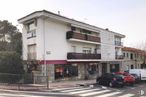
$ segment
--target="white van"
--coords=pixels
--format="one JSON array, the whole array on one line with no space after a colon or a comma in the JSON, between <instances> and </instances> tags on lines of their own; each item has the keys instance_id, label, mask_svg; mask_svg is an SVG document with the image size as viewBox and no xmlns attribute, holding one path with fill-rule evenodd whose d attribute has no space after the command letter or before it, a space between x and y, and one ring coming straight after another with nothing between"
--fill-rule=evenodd
<instances>
[{"instance_id":1,"label":"white van","mask_svg":"<svg viewBox=\"0 0 146 97\"><path fill-rule=\"evenodd\" d=\"M130 69L127 71L131 74L137 74L139 76L141 80L146 80L146 69Z\"/></svg>"}]
</instances>

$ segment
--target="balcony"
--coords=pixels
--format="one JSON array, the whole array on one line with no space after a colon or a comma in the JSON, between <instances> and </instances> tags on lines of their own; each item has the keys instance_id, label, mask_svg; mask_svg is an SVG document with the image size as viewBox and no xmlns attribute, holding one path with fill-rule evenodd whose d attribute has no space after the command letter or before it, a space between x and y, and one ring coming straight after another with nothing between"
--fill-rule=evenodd
<instances>
[{"instance_id":1,"label":"balcony","mask_svg":"<svg viewBox=\"0 0 146 97\"><path fill-rule=\"evenodd\" d=\"M115 45L118 46L123 46L123 42L119 41L115 41Z\"/></svg>"},{"instance_id":2,"label":"balcony","mask_svg":"<svg viewBox=\"0 0 146 97\"><path fill-rule=\"evenodd\" d=\"M28 58L26 59L31 60L36 60L36 52L34 52L26 54L28 55Z\"/></svg>"},{"instance_id":3,"label":"balcony","mask_svg":"<svg viewBox=\"0 0 146 97\"><path fill-rule=\"evenodd\" d=\"M84 34L71 31L68 31L66 35L66 38L69 39L74 39L83 40L91 42L96 42L100 43L101 42L100 37L88 35L89 34Z\"/></svg>"},{"instance_id":4,"label":"balcony","mask_svg":"<svg viewBox=\"0 0 146 97\"><path fill-rule=\"evenodd\" d=\"M116 59L124 59L124 56L122 55L116 55Z\"/></svg>"},{"instance_id":5,"label":"balcony","mask_svg":"<svg viewBox=\"0 0 146 97\"><path fill-rule=\"evenodd\" d=\"M67 53L67 59L101 59L101 54L92 54L78 53Z\"/></svg>"}]
</instances>

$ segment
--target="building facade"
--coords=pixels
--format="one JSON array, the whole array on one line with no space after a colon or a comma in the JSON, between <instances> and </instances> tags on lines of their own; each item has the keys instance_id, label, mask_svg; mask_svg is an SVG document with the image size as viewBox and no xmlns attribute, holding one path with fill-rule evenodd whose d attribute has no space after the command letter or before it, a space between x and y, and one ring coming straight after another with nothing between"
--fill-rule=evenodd
<instances>
[{"instance_id":1,"label":"building facade","mask_svg":"<svg viewBox=\"0 0 146 97\"><path fill-rule=\"evenodd\" d=\"M124 47L123 49L122 47L122 51L123 53L124 59L122 63L122 71L125 71L129 69L140 69L145 68L144 64L145 64L144 60L145 62L145 52L142 50L134 48L128 47Z\"/></svg>"},{"instance_id":2,"label":"building facade","mask_svg":"<svg viewBox=\"0 0 146 97\"><path fill-rule=\"evenodd\" d=\"M27 72L32 73L33 71L34 75L36 75L49 76L49 80L53 81L58 80L65 79L63 80L78 79L89 79L95 78L100 75L104 73L109 72L119 71L121 66L123 57L122 54L122 40L125 36L121 34L110 31L108 29L104 29L97 27L78 21L50 12L43 10L41 11L37 11L30 14L18 20L19 23L23 24L23 59L25 62L25 68Z\"/></svg>"}]
</instances>

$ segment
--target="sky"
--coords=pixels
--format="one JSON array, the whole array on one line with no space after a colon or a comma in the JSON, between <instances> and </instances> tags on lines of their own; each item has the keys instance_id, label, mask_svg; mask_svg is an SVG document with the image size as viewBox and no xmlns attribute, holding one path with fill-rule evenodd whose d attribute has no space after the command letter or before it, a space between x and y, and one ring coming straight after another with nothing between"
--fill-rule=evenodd
<instances>
[{"instance_id":1,"label":"sky","mask_svg":"<svg viewBox=\"0 0 146 97\"><path fill-rule=\"evenodd\" d=\"M20 28L21 27L18 23L17 20L22 17L31 13L35 11L42 10L47 10L57 14L59 10L61 15L77 20L102 28L107 28L112 31L119 33L120 33L126 36L123 40L125 46L133 47L137 47L141 45L146 42L146 0L0 0L0 20L7 20Z\"/></svg>"}]
</instances>

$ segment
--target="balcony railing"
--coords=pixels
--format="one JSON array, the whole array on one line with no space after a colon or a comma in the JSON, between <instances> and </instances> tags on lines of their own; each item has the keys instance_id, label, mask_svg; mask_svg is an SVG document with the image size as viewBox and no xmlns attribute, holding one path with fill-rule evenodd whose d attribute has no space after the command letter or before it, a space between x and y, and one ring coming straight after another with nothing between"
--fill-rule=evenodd
<instances>
[{"instance_id":1,"label":"balcony railing","mask_svg":"<svg viewBox=\"0 0 146 97\"><path fill-rule=\"evenodd\" d=\"M119 41L115 41L115 45L118 46L123 46L123 42Z\"/></svg>"},{"instance_id":2,"label":"balcony railing","mask_svg":"<svg viewBox=\"0 0 146 97\"><path fill-rule=\"evenodd\" d=\"M116 55L116 59L124 59L124 56L122 55Z\"/></svg>"},{"instance_id":3,"label":"balcony railing","mask_svg":"<svg viewBox=\"0 0 146 97\"><path fill-rule=\"evenodd\" d=\"M26 54L28 55L28 58L26 59L31 60L36 60L36 52L34 52Z\"/></svg>"},{"instance_id":4,"label":"balcony railing","mask_svg":"<svg viewBox=\"0 0 146 97\"><path fill-rule=\"evenodd\" d=\"M34 29L35 30L31 30L27 32L27 37L28 39L34 37L36 37L36 30Z\"/></svg>"},{"instance_id":5,"label":"balcony railing","mask_svg":"<svg viewBox=\"0 0 146 97\"><path fill-rule=\"evenodd\" d=\"M89 34L84 34L71 31L68 31L66 35L67 39L71 39L70 38L82 40L94 42L99 42L100 43L101 42L100 37L88 35Z\"/></svg>"},{"instance_id":6,"label":"balcony railing","mask_svg":"<svg viewBox=\"0 0 146 97\"><path fill-rule=\"evenodd\" d=\"M101 59L101 54L92 54L78 53L67 53L67 59Z\"/></svg>"}]
</instances>

